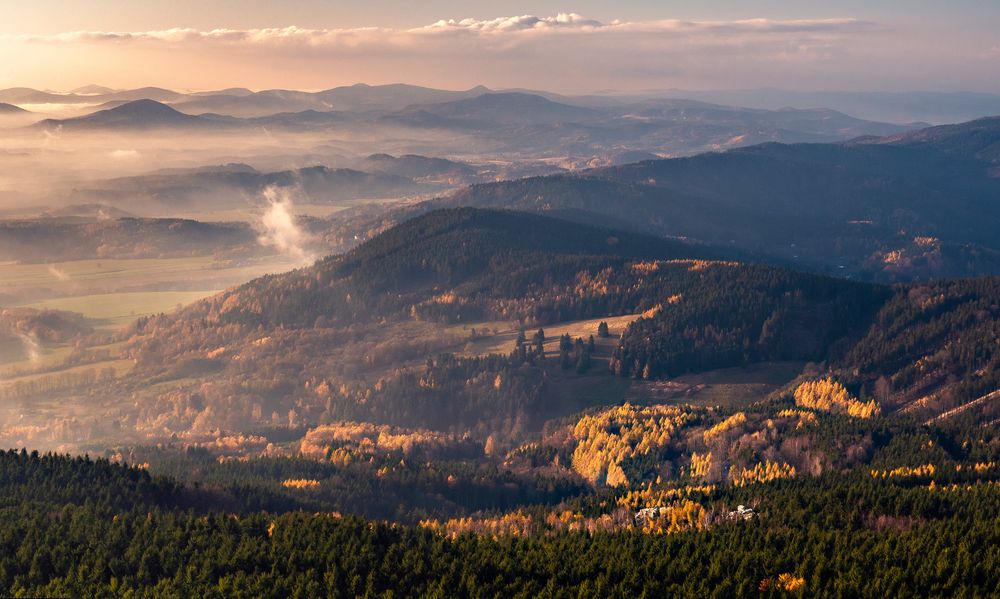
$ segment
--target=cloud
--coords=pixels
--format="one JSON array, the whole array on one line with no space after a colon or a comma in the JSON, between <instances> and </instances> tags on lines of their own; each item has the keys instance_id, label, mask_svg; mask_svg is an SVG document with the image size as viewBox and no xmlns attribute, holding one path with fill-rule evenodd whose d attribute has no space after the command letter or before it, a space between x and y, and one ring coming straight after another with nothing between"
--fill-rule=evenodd
<instances>
[{"instance_id":1,"label":"cloud","mask_svg":"<svg viewBox=\"0 0 1000 599\"><path fill-rule=\"evenodd\" d=\"M614 21L605 23L572 13L561 13L550 17L527 15L482 19L440 20L429 25L408 29L370 27L343 29L314 29L291 26L279 28L197 30L184 28L135 32L79 31L47 35L27 35L1 34L0 39L31 43L69 43L118 44L147 42L174 43L208 42L237 45L299 45L318 48L325 48L373 43L411 43L419 39L445 38L471 34L485 38L531 34L573 33L600 36L618 33L633 33L688 35L704 34L749 35L831 33L854 33L877 30L878 24L854 18L781 20L757 19L729 21L697 21L663 20L639 22Z\"/></svg>"},{"instance_id":2,"label":"cloud","mask_svg":"<svg viewBox=\"0 0 1000 599\"><path fill-rule=\"evenodd\" d=\"M208 30L185 28L144 31L78 31L47 35L0 34L0 63L9 49L7 80L19 86L46 73L79 72L77 84L98 80L117 87L155 85L202 89L235 86L319 89L361 81L369 83L407 82L439 87L466 88L480 83L492 87L534 87L570 93L589 92L599 89L640 90L679 87L693 88L788 87L799 89L867 89L906 88L926 82L930 66L943 86L975 74L978 82L1000 74L994 60L984 59L973 67L954 68L970 61L960 44L943 47L926 44L925 36L893 26L856 18L790 19L600 21L571 12L552 16L520 15L483 19L445 19L417 27L310 28L295 26L246 29L221 28Z\"/></svg>"},{"instance_id":3,"label":"cloud","mask_svg":"<svg viewBox=\"0 0 1000 599\"><path fill-rule=\"evenodd\" d=\"M598 21L584 18L574 13L561 13L553 17L541 17L530 15L497 18L486 20L469 19L455 20L440 20L430 25L409 31L433 33L456 31L470 31L482 33L492 33L513 32L529 30L537 31L557 29L596 30L608 26Z\"/></svg>"}]
</instances>

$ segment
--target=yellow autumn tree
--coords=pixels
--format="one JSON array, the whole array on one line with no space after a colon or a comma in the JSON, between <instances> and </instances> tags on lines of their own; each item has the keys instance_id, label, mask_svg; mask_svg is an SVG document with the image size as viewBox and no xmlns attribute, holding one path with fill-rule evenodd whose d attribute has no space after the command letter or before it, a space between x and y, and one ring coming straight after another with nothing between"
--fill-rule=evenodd
<instances>
[{"instance_id":1,"label":"yellow autumn tree","mask_svg":"<svg viewBox=\"0 0 1000 599\"><path fill-rule=\"evenodd\" d=\"M705 443L707 444L724 433L742 426L747 420L746 415L742 412L738 412L706 430L703 435Z\"/></svg>"},{"instance_id":2,"label":"yellow autumn tree","mask_svg":"<svg viewBox=\"0 0 1000 599\"><path fill-rule=\"evenodd\" d=\"M740 486L753 483L762 483L783 478L793 478L796 474L796 469L790 464L766 461L761 463L757 463L753 468L741 470L735 473L730 473L730 481L733 485Z\"/></svg>"},{"instance_id":3,"label":"yellow autumn tree","mask_svg":"<svg viewBox=\"0 0 1000 599\"><path fill-rule=\"evenodd\" d=\"M704 454L700 454L696 452L691 455L690 473L693 478L702 478L708 475L710 471L712 463L712 453L708 452Z\"/></svg>"},{"instance_id":4,"label":"yellow autumn tree","mask_svg":"<svg viewBox=\"0 0 1000 599\"><path fill-rule=\"evenodd\" d=\"M880 409L874 400L867 402L862 402L852 396L842 384L828 377L824 379L803 382L795 389L794 398L797 406L828 412L841 413L860 418L869 418L881 414Z\"/></svg>"},{"instance_id":5,"label":"yellow autumn tree","mask_svg":"<svg viewBox=\"0 0 1000 599\"><path fill-rule=\"evenodd\" d=\"M582 417L573 428L573 436L577 443L572 456L572 468L593 484L606 484L610 486L628 487L628 480L621 466L628 459L660 451L669 443L674 433L691 419L691 415L678 407L662 405L639 407L627 404Z\"/></svg>"}]
</instances>

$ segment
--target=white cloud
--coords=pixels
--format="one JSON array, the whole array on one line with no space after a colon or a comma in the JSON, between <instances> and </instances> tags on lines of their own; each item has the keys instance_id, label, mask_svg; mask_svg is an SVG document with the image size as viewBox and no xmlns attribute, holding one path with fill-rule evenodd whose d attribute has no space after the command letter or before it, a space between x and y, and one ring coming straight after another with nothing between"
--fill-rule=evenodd
<instances>
[{"instance_id":1,"label":"white cloud","mask_svg":"<svg viewBox=\"0 0 1000 599\"><path fill-rule=\"evenodd\" d=\"M598 21L584 18L574 13L561 13L553 17L541 17L530 15L497 18L486 20L467 19L457 20L440 20L430 25L410 31L437 32L460 31L468 31L486 33L523 31L532 30L536 31L558 29L597 30L608 26Z\"/></svg>"},{"instance_id":2,"label":"white cloud","mask_svg":"<svg viewBox=\"0 0 1000 599\"><path fill-rule=\"evenodd\" d=\"M371 83L407 82L440 87L463 88L479 84L495 87L533 87L573 93L607 89L785 87L800 89L882 89L924 87L930 71L942 86L968 79L973 71L978 82L1000 74L993 53L968 68L969 54L959 46L943 48L930 44L915 32L856 18L796 19L597 21L571 12L548 16L526 15L481 19L448 19L413 28L376 27L321 29L293 26L272 28L203 30L186 28L146 31L80 31L49 35L0 35L0 64L5 44L9 49L7 81L12 85L24 85L48 72L80 72L78 84L99 80L118 87L148 85L199 88L238 86L319 89L361 81Z\"/></svg>"},{"instance_id":3,"label":"white cloud","mask_svg":"<svg viewBox=\"0 0 1000 599\"><path fill-rule=\"evenodd\" d=\"M418 38L454 36L458 34L475 34L483 37L537 33L579 33L597 36L619 33L673 34L686 35L711 34L742 35L857 33L877 29L877 24L853 18L784 20L756 19L729 21L693 21L665 20L638 22L615 21L604 23L572 13L562 13L551 17L524 15L481 20L475 19L441 20L426 26L409 29L397 29L374 27L343 29L313 29L291 26L280 28L202 30L183 28L135 32L79 31L47 35L23 35L1 34L0 39L32 43L128 43L152 41L170 43L210 42L253 45L294 44L317 47L325 47L374 42L408 41Z\"/></svg>"}]
</instances>

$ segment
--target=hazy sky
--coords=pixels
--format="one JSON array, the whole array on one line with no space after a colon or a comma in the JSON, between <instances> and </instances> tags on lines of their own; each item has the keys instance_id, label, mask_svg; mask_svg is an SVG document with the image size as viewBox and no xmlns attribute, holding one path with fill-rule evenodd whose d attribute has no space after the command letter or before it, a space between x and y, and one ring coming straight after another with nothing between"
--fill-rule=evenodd
<instances>
[{"instance_id":1,"label":"hazy sky","mask_svg":"<svg viewBox=\"0 0 1000 599\"><path fill-rule=\"evenodd\" d=\"M493 87L530 87L569 92L679 88L700 89L779 87L798 89L1000 91L1000 3L995 0L825 0L658 0L497 2L437 0L280 0L0 0L0 87L22 85L63 90L92 82L117 87L155 85L184 89L232 87L321 89L343 84L403 82L457 89L483 84Z\"/></svg>"}]
</instances>

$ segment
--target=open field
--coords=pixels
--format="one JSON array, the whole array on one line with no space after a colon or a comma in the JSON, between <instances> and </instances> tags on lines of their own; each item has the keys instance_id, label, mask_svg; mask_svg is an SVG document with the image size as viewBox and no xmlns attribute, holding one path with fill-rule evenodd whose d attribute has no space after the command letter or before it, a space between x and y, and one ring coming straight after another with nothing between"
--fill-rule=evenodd
<instances>
[{"instance_id":1,"label":"open field","mask_svg":"<svg viewBox=\"0 0 1000 599\"><path fill-rule=\"evenodd\" d=\"M29 368L48 368L62 363L72 350L71 345L65 344L50 346L41 346L37 349L38 353L33 360L19 338L5 338L0 344L0 375L11 370Z\"/></svg>"},{"instance_id":2,"label":"open field","mask_svg":"<svg viewBox=\"0 0 1000 599\"><path fill-rule=\"evenodd\" d=\"M681 376L670 380L639 382L630 390L628 400L636 403L686 403L704 406L740 407L760 401L790 382L802 373L805 362L767 362L744 367L728 368Z\"/></svg>"},{"instance_id":3,"label":"open field","mask_svg":"<svg viewBox=\"0 0 1000 599\"><path fill-rule=\"evenodd\" d=\"M275 257L237 262L216 260L208 256L183 258L108 260L84 260L44 264L0 264L0 294L23 298L25 303L59 297L68 297L117 292L180 290L217 290L252 279L263 274L287 271L301 264L283 257Z\"/></svg>"},{"instance_id":4,"label":"open field","mask_svg":"<svg viewBox=\"0 0 1000 599\"><path fill-rule=\"evenodd\" d=\"M58 371L64 368L66 359L70 356L74 349L72 344L61 344L49 346L42 346L38 354L33 358L22 356L16 360L0 361L0 379L18 377L27 374L44 372L49 373ZM108 344L87 347L85 351L93 356L95 354L105 355L110 357L117 355L126 342L117 342Z\"/></svg>"},{"instance_id":5,"label":"open field","mask_svg":"<svg viewBox=\"0 0 1000 599\"><path fill-rule=\"evenodd\" d=\"M0 264L0 273L3 277L4 285L13 288L26 286L49 285L60 283L84 283L98 280L113 283L124 280L134 281L140 278L145 281L153 281L168 278L175 274L208 270L213 268L216 263L211 256L184 258L103 260L83 260L45 264Z\"/></svg>"},{"instance_id":6,"label":"open field","mask_svg":"<svg viewBox=\"0 0 1000 599\"><path fill-rule=\"evenodd\" d=\"M579 337L585 340L590 336L594 336L596 348L595 358L607 360L616 344L621 333L641 315L635 314L616 317L608 317L563 323L542 327L547 338L544 345L546 357L559 357L559 337L567 333L574 339ZM469 338L456 353L462 356L480 356L498 353L505 354L512 352L519 330L507 322L479 322L452 326L445 329L448 333L465 336ZM609 338L598 338L597 328L601 321L608 322ZM525 334L529 343L538 328L525 329ZM472 338L472 329L476 330L476 337Z\"/></svg>"},{"instance_id":7,"label":"open field","mask_svg":"<svg viewBox=\"0 0 1000 599\"><path fill-rule=\"evenodd\" d=\"M0 389L20 383L37 382L41 381L54 380L62 376L80 374L89 370L98 371L108 368L114 369L117 378L128 372L135 363L131 360L114 359L107 361L80 365L55 371L32 374L16 377L3 379L0 383Z\"/></svg>"},{"instance_id":8,"label":"open field","mask_svg":"<svg viewBox=\"0 0 1000 599\"><path fill-rule=\"evenodd\" d=\"M169 313L181 306L215 294L217 290L203 291L163 291L102 294L52 299L28 304L28 307L54 309L80 313L94 321L97 329L115 329L127 325L138 317L161 313Z\"/></svg>"},{"instance_id":9,"label":"open field","mask_svg":"<svg viewBox=\"0 0 1000 599\"><path fill-rule=\"evenodd\" d=\"M268 273L284 272L302 264L283 257L275 257L237 262L217 260L208 256L184 258L109 260L84 260L45 264L0 263L0 296L18 298L11 305L62 310L80 313L93 320L97 328L106 330L120 327L141 316L172 311L179 305L184 305L214 294L223 289ZM0 348L0 362L23 358L23 352L14 346Z\"/></svg>"}]
</instances>

